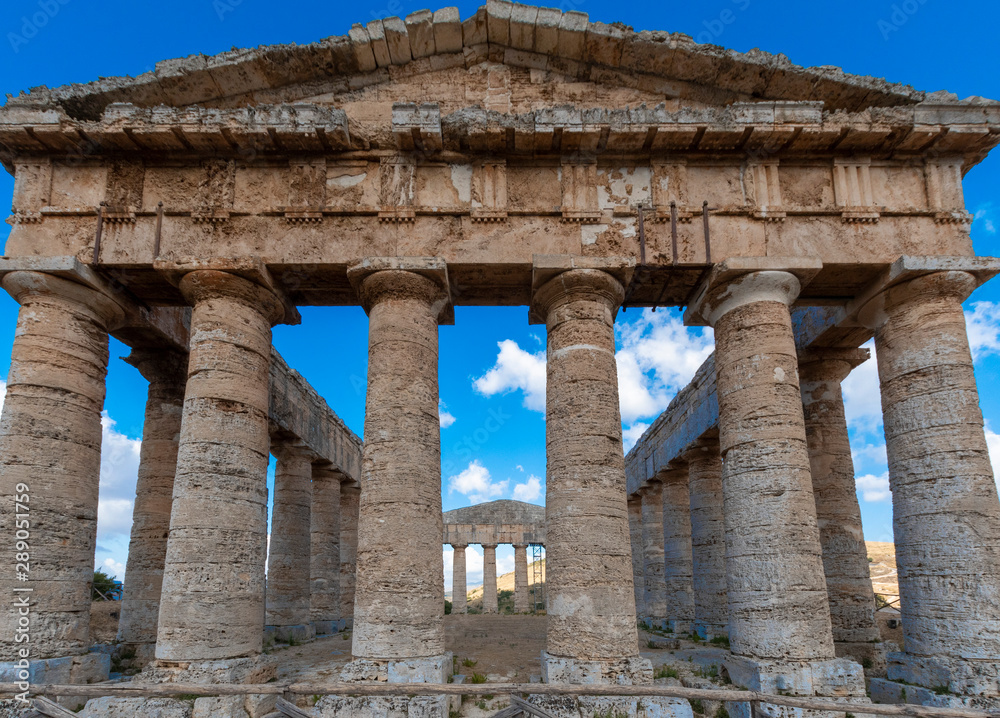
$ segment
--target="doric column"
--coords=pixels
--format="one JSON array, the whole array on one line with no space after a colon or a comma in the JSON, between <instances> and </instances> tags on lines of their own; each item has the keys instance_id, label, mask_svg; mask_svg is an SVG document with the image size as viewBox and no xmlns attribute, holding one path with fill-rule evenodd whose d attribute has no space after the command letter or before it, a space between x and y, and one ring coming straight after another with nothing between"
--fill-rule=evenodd
<instances>
[{"instance_id":1,"label":"doric column","mask_svg":"<svg viewBox=\"0 0 1000 718\"><path fill-rule=\"evenodd\" d=\"M349 269L349 276L369 317L369 357L358 538L353 650L357 665L383 664L390 682L444 682L452 661L445 656L443 623L444 591L441 558L442 520L438 375L438 326L448 302L447 277L443 264L437 260L368 260ZM405 661L410 668L403 672L393 671L392 662ZM353 675L349 664L345 676ZM411 668L420 663L422 672Z\"/></svg>"},{"instance_id":2,"label":"doric column","mask_svg":"<svg viewBox=\"0 0 1000 718\"><path fill-rule=\"evenodd\" d=\"M310 618L318 634L322 635L337 632L341 611L340 580L341 526L341 482L345 477L340 472L327 467L314 466L312 473L312 503L310 525Z\"/></svg>"},{"instance_id":3,"label":"doric column","mask_svg":"<svg viewBox=\"0 0 1000 718\"><path fill-rule=\"evenodd\" d=\"M946 685L953 693L997 696L1000 647L1000 504L990 462L961 302L977 285L968 273L951 271L929 274L897 284L877 295L862 311L859 319L874 329L889 470L905 653L889 655L888 677L933 688Z\"/></svg>"},{"instance_id":4,"label":"doric column","mask_svg":"<svg viewBox=\"0 0 1000 718\"><path fill-rule=\"evenodd\" d=\"M275 482L267 579L265 624L274 628L276 639L283 642L293 639L299 643L315 639L315 628L309 623L311 610L310 597L311 571L310 567L311 545L312 464L314 454L294 441L272 441L271 452L276 458Z\"/></svg>"},{"instance_id":5,"label":"doric column","mask_svg":"<svg viewBox=\"0 0 1000 718\"><path fill-rule=\"evenodd\" d=\"M661 482L653 480L648 482L640 491L642 511L643 566L644 580L644 612L639 616L643 621L658 628L662 628L667 615L667 589L664 580L664 539L663 488Z\"/></svg>"},{"instance_id":6,"label":"doric column","mask_svg":"<svg viewBox=\"0 0 1000 718\"><path fill-rule=\"evenodd\" d=\"M784 271L739 271L726 264L716 267L687 317L697 312L715 328L720 445L723 462L727 582L732 658L725 662L734 683L767 692L787 689L797 694L840 695L864 698L865 685L861 665L835 657L798 378L797 359L789 308L801 288L796 274Z\"/></svg>"},{"instance_id":7,"label":"doric column","mask_svg":"<svg viewBox=\"0 0 1000 718\"><path fill-rule=\"evenodd\" d=\"M688 633L693 629L694 613L691 524L687 468L682 465L662 471L657 475L662 483L662 521L664 540L664 573L666 616L668 628L678 633Z\"/></svg>"},{"instance_id":8,"label":"doric column","mask_svg":"<svg viewBox=\"0 0 1000 718\"><path fill-rule=\"evenodd\" d=\"M722 463L717 439L703 439L683 455L688 465L688 481L690 509L694 611L694 630L704 638L728 635L728 615L726 577L722 471Z\"/></svg>"},{"instance_id":9,"label":"doric column","mask_svg":"<svg viewBox=\"0 0 1000 718\"><path fill-rule=\"evenodd\" d=\"M154 658L159 607L170 519L172 498L187 373L187 355L162 349L133 350L127 360L149 381L131 532L126 571L128 579L123 592L117 639L120 643L129 644L137 654L132 665L144 665Z\"/></svg>"},{"instance_id":10,"label":"doric column","mask_svg":"<svg viewBox=\"0 0 1000 718\"><path fill-rule=\"evenodd\" d=\"M868 358L868 351L855 349L814 349L800 353L799 370L807 442L834 640L837 654L851 656L860 661L868 660L874 668L884 672L885 659L880 645L881 639L874 612L875 605L859 504L856 492L855 476L841 387L841 383L853 368Z\"/></svg>"},{"instance_id":11,"label":"doric column","mask_svg":"<svg viewBox=\"0 0 1000 718\"><path fill-rule=\"evenodd\" d=\"M0 489L5 500L6 560L0 581L7 606L0 612L0 662L15 662L24 657L20 649L29 648L28 660L75 656L74 662L84 661L91 642L89 635L91 596L95 551L102 434L101 418L108 360L108 333L123 321L124 311L110 298L75 282L40 273L17 271L4 276L2 286L20 305L0 429ZM24 549L15 545L15 519L28 536L30 558L26 571L19 567ZM17 602L26 596L30 603L29 626L19 632ZM107 680L108 662L103 662L103 676L92 675L90 680ZM18 635L30 635L30 643L17 643Z\"/></svg>"},{"instance_id":12,"label":"doric column","mask_svg":"<svg viewBox=\"0 0 1000 718\"><path fill-rule=\"evenodd\" d=\"M527 551L527 544L514 544L515 572L514 611L517 613L525 613L531 610L529 595Z\"/></svg>"},{"instance_id":13,"label":"doric column","mask_svg":"<svg viewBox=\"0 0 1000 718\"><path fill-rule=\"evenodd\" d=\"M547 380L546 413L547 475L546 499L548 599L547 647L543 660L543 678L548 682L638 682L652 680L649 661L639 659L615 352L613 320L624 295L623 282L607 271L585 268L565 270L543 280L537 263L532 313L547 322ZM561 259L563 266L576 266L585 259Z\"/></svg>"},{"instance_id":14,"label":"doric column","mask_svg":"<svg viewBox=\"0 0 1000 718\"><path fill-rule=\"evenodd\" d=\"M466 554L467 545L463 544L452 544L454 550L453 569L453 585L452 614L466 614L468 602L467 597L467 584L466 579L467 575Z\"/></svg>"},{"instance_id":15,"label":"doric column","mask_svg":"<svg viewBox=\"0 0 1000 718\"><path fill-rule=\"evenodd\" d=\"M497 579L496 556L496 544L491 545L483 544L482 546L484 553L483 584L483 613L498 613L498 596Z\"/></svg>"},{"instance_id":16,"label":"doric column","mask_svg":"<svg viewBox=\"0 0 1000 718\"><path fill-rule=\"evenodd\" d=\"M227 681L260 680L262 672L253 659L262 649L265 601L265 560L267 525L267 495L269 376L272 325L286 315L283 305L271 291L247 279L221 270L195 270L183 275L178 287L192 306L188 374L158 627L156 656L159 662L191 662L227 659L241 667L239 675L228 675ZM193 668L186 680L212 680L209 675Z\"/></svg>"},{"instance_id":17,"label":"doric column","mask_svg":"<svg viewBox=\"0 0 1000 718\"><path fill-rule=\"evenodd\" d=\"M356 577L356 564L358 537L358 523L361 491L359 487L342 485L341 490L340 574L341 617L346 627L353 627Z\"/></svg>"},{"instance_id":18,"label":"doric column","mask_svg":"<svg viewBox=\"0 0 1000 718\"><path fill-rule=\"evenodd\" d=\"M645 585L644 572L644 552L642 512L642 498L637 494L628 497L627 506L629 525L629 532L632 554L634 594L637 616L646 615L644 604Z\"/></svg>"}]
</instances>

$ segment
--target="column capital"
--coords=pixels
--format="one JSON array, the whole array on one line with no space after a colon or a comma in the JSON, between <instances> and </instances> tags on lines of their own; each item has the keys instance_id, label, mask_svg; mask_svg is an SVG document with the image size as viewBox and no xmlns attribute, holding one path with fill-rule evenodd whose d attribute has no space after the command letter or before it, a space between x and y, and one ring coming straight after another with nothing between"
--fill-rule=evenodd
<instances>
[{"instance_id":1,"label":"column capital","mask_svg":"<svg viewBox=\"0 0 1000 718\"><path fill-rule=\"evenodd\" d=\"M768 301L780 302L790 306L798 296L801 290L822 268L822 262L818 259L807 257L796 257L788 258L773 257L769 258L730 258L713 266L707 278L701 283L684 315L684 323L689 326L707 325L714 326L717 320L726 314L746 304Z\"/></svg>"},{"instance_id":2,"label":"column capital","mask_svg":"<svg viewBox=\"0 0 1000 718\"><path fill-rule=\"evenodd\" d=\"M454 549L459 550L457 549L465 550L468 546L468 544L458 543L453 543L455 542L448 544Z\"/></svg>"},{"instance_id":3,"label":"column capital","mask_svg":"<svg viewBox=\"0 0 1000 718\"><path fill-rule=\"evenodd\" d=\"M625 296L625 288L630 282L634 269L634 259L629 260L613 258L604 259L554 255L536 255L533 268L531 300L529 310L529 324L545 324L551 309L576 296L595 296L601 298L610 310L613 319Z\"/></svg>"},{"instance_id":4,"label":"column capital","mask_svg":"<svg viewBox=\"0 0 1000 718\"><path fill-rule=\"evenodd\" d=\"M494 543L495 544L490 544L482 543L481 546L484 550L489 549L495 550L498 546L498 544Z\"/></svg>"},{"instance_id":5,"label":"column capital","mask_svg":"<svg viewBox=\"0 0 1000 718\"><path fill-rule=\"evenodd\" d=\"M255 308L274 325L280 323L298 325L302 320L295 306L275 281L263 261L258 257L241 257L237 258L211 258L203 259L183 258L177 261L155 260L153 266L181 291L187 301L193 304L206 299L223 298L235 300Z\"/></svg>"},{"instance_id":6,"label":"column capital","mask_svg":"<svg viewBox=\"0 0 1000 718\"><path fill-rule=\"evenodd\" d=\"M799 351L799 365L800 381L824 381L840 383L845 379L854 368L870 358L871 354L868 349L860 348L855 349L847 348L808 348Z\"/></svg>"},{"instance_id":7,"label":"column capital","mask_svg":"<svg viewBox=\"0 0 1000 718\"><path fill-rule=\"evenodd\" d=\"M525 550L528 548L528 544L524 543L514 543L516 544L512 544L513 548L517 550Z\"/></svg>"},{"instance_id":8,"label":"column capital","mask_svg":"<svg viewBox=\"0 0 1000 718\"><path fill-rule=\"evenodd\" d=\"M126 319L126 312L124 307L106 294L79 283L43 272L33 271L13 271L3 275L2 286L20 305L29 302L34 298L54 297L78 306L97 317L103 324L106 331L112 331L122 326Z\"/></svg>"},{"instance_id":9,"label":"column capital","mask_svg":"<svg viewBox=\"0 0 1000 718\"><path fill-rule=\"evenodd\" d=\"M439 324L448 325L454 324L454 312L446 261L437 257L371 257L348 268L348 277L366 313L370 313L373 306L383 301L394 299L415 299L425 302L435 310Z\"/></svg>"},{"instance_id":10,"label":"column capital","mask_svg":"<svg viewBox=\"0 0 1000 718\"><path fill-rule=\"evenodd\" d=\"M652 480L662 485L680 482L687 482L688 478L688 470L687 465L678 461L674 461L658 471Z\"/></svg>"},{"instance_id":11,"label":"column capital","mask_svg":"<svg viewBox=\"0 0 1000 718\"><path fill-rule=\"evenodd\" d=\"M180 393L184 392L186 380L188 363L188 355L182 352L162 347L133 348L129 356L124 357L124 361L135 367L146 380L152 384L156 383L177 384L177 388Z\"/></svg>"},{"instance_id":12,"label":"column capital","mask_svg":"<svg viewBox=\"0 0 1000 718\"><path fill-rule=\"evenodd\" d=\"M320 458L313 450L296 438L284 439L286 438L271 438L270 453L276 457L279 461L284 460L303 459L312 462Z\"/></svg>"},{"instance_id":13,"label":"column capital","mask_svg":"<svg viewBox=\"0 0 1000 718\"><path fill-rule=\"evenodd\" d=\"M879 328L888 320L889 312L895 307L916 301L933 300L950 297L959 303L963 302L979 284L979 280L972 274L964 271L952 270L924 274L895 283L880 290L864 302L857 312L857 319L861 325L874 330Z\"/></svg>"},{"instance_id":14,"label":"column capital","mask_svg":"<svg viewBox=\"0 0 1000 718\"><path fill-rule=\"evenodd\" d=\"M720 445L718 437L703 437L692 443L682 454L682 458L689 463L708 457L720 455Z\"/></svg>"}]
</instances>

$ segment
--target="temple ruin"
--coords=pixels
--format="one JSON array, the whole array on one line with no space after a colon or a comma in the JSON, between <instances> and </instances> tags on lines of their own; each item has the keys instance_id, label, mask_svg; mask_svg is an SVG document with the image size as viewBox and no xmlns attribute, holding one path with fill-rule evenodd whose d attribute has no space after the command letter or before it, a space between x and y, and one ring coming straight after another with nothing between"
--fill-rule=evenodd
<instances>
[{"instance_id":1,"label":"temple ruin","mask_svg":"<svg viewBox=\"0 0 1000 718\"><path fill-rule=\"evenodd\" d=\"M29 494L32 557L29 584L18 581L13 559L0 574L4 594L32 587L28 616L0 610L0 659L5 682L92 684L108 677L107 656L90 650L89 613L109 335L132 347L131 359L150 383L120 641L139 646L150 662L133 683L266 684L276 665L262 652L266 635L306 639L352 625L351 660L339 678L350 683L447 683L453 659L444 648L442 543L545 543L548 573L542 681L560 684L644 685L653 680L650 661L640 655L636 620L702 637L729 636L725 668L734 684L772 694L994 709L1000 705L1000 508L983 429L961 301L1000 270L1000 259L974 256L961 178L1000 141L1000 104L695 43L687 36L591 22L587 15L492 0L464 21L454 7L354 25L348 36L166 61L140 76L32 90L0 107L0 160L16 180L1 286L21 304L0 431L0 485L6 498ZM547 331L545 526L534 517L531 536L488 536L444 529L438 412L438 325L453 322L455 305L517 305ZM882 394L905 646L884 646L875 629L840 383L874 337ZM716 352L631 451L623 456L613 324L620 309L686 307L685 322L715 328ZM296 306L362 306L370 319L365 435L363 444L271 348L271 327L299 321ZM313 715L448 716L447 698L324 696ZM538 699L558 716L592 716L597 707L690 718L688 702L676 698ZM218 696L175 705L176 715L258 718L274 711L274 696ZM269 453L278 457L269 579L265 589L266 486ZM82 715L143 715L142 697L95 699ZM474 509L460 509L449 524L479 525ZM751 704L729 704L732 718L750 718ZM757 705L759 715L790 715L791 710ZM18 643L18 628L30 623L30 643Z\"/></svg>"}]
</instances>

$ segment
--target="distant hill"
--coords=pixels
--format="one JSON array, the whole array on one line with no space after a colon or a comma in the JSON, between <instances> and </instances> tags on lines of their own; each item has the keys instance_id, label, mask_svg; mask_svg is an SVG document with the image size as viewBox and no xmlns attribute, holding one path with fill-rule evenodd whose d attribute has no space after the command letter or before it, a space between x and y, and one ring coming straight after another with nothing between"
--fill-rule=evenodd
<instances>
[{"instance_id":1,"label":"distant hill","mask_svg":"<svg viewBox=\"0 0 1000 718\"><path fill-rule=\"evenodd\" d=\"M497 580L498 592L509 591L513 592L515 585L514 571L498 576ZM469 606L474 609L481 610L483 603L483 587L479 586L468 591ZM545 574L545 559L540 560L542 561L529 563L528 568L528 580L529 590L533 587L535 582L534 569L535 564L538 563L542 577L542 589L544 592Z\"/></svg>"}]
</instances>

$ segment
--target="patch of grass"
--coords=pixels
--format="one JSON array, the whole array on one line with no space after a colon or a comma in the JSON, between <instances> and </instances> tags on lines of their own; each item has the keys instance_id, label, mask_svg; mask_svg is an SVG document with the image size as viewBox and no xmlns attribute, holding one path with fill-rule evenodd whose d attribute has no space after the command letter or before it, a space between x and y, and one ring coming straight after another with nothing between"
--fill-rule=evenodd
<instances>
[{"instance_id":1,"label":"patch of grass","mask_svg":"<svg viewBox=\"0 0 1000 718\"><path fill-rule=\"evenodd\" d=\"M474 672L471 677L471 683L476 684L482 684L487 682L487 677L485 674Z\"/></svg>"},{"instance_id":2,"label":"patch of grass","mask_svg":"<svg viewBox=\"0 0 1000 718\"><path fill-rule=\"evenodd\" d=\"M343 640L349 640L351 636L350 635L349 633L344 633L343 637Z\"/></svg>"},{"instance_id":3,"label":"patch of grass","mask_svg":"<svg viewBox=\"0 0 1000 718\"><path fill-rule=\"evenodd\" d=\"M461 664L465 667L474 667L479 662L470 658L464 658Z\"/></svg>"},{"instance_id":4,"label":"patch of grass","mask_svg":"<svg viewBox=\"0 0 1000 718\"><path fill-rule=\"evenodd\" d=\"M595 711L594 718L628 718L627 714L609 707L606 711Z\"/></svg>"},{"instance_id":5,"label":"patch of grass","mask_svg":"<svg viewBox=\"0 0 1000 718\"><path fill-rule=\"evenodd\" d=\"M690 699L690 703L693 711L704 716L705 710L703 702L699 699Z\"/></svg>"},{"instance_id":6,"label":"patch of grass","mask_svg":"<svg viewBox=\"0 0 1000 718\"><path fill-rule=\"evenodd\" d=\"M487 710L487 704L485 700L486 699L480 699L474 704L483 711Z\"/></svg>"},{"instance_id":7,"label":"patch of grass","mask_svg":"<svg viewBox=\"0 0 1000 718\"><path fill-rule=\"evenodd\" d=\"M313 704L314 706L321 700L322 696L320 695L313 695L311 698L312 702L312 706Z\"/></svg>"},{"instance_id":8,"label":"patch of grass","mask_svg":"<svg viewBox=\"0 0 1000 718\"><path fill-rule=\"evenodd\" d=\"M873 667L873 663L870 657L864 657L861 662L862 667L865 669L870 669Z\"/></svg>"},{"instance_id":9,"label":"patch of grass","mask_svg":"<svg viewBox=\"0 0 1000 718\"><path fill-rule=\"evenodd\" d=\"M687 638L695 643L699 643L705 640L696 632L691 632Z\"/></svg>"},{"instance_id":10,"label":"patch of grass","mask_svg":"<svg viewBox=\"0 0 1000 718\"><path fill-rule=\"evenodd\" d=\"M847 712L849 713L845 713L845 718L855 718L854 714Z\"/></svg>"},{"instance_id":11,"label":"patch of grass","mask_svg":"<svg viewBox=\"0 0 1000 718\"><path fill-rule=\"evenodd\" d=\"M876 610L887 607L890 605L888 599L883 595L875 592L874 599L875 597Z\"/></svg>"},{"instance_id":12,"label":"patch of grass","mask_svg":"<svg viewBox=\"0 0 1000 718\"><path fill-rule=\"evenodd\" d=\"M651 640L647 640L647 648L652 649L657 649L657 647L655 643Z\"/></svg>"},{"instance_id":13,"label":"patch of grass","mask_svg":"<svg viewBox=\"0 0 1000 718\"><path fill-rule=\"evenodd\" d=\"M300 645L300 643L295 637L290 635L288 638L288 646L291 647L295 647L299 645Z\"/></svg>"},{"instance_id":14,"label":"patch of grass","mask_svg":"<svg viewBox=\"0 0 1000 718\"><path fill-rule=\"evenodd\" d=\"M720 705L715 714L714 718L729 718L729 714L724 705Z\"/></svg>"},{"instance_id":15,"label":"patch of grass","mask_svg":"<svg viewBox=\"0 0 1000 718\"><path fill-rule=\"evenodd\" d=\"M938 695L954 695L947 685L941 685L933 688L934 693Z\"/></svg>"},{"instance_id":16,"label":"patch of grass","mask_svg":"<svg viewBox=\"0 0 1000 718\"><path fill-rule=\"evenodd\" d=\"M654 673L654 679L665 678L679 678L679 672L674 668L663 664L662 666L658 667Z\"/></svg>"},{"instance_id":17,"label":"patch of grass","mask_svg":"<svg viewBox=\"0 0 1000 718\"><path fill-rule=\"evenodd\" d=\"M695 675L703 678L714 679L718 677L719 673L719 668L715 665L711 665L706 668L701 666L695 673Z\"/></svg>"},{"instance_id":18,"label":"patch of grass","mask_svg":"<svg viewBox=\"0 0 1000 718\"><path fill-rule=\"evenodd\" d=\"M727 648L731 647L730 646L730 640L728 636L714 636L709 642L715 645L721 645Z\"/></svg>"}]
</instances>

